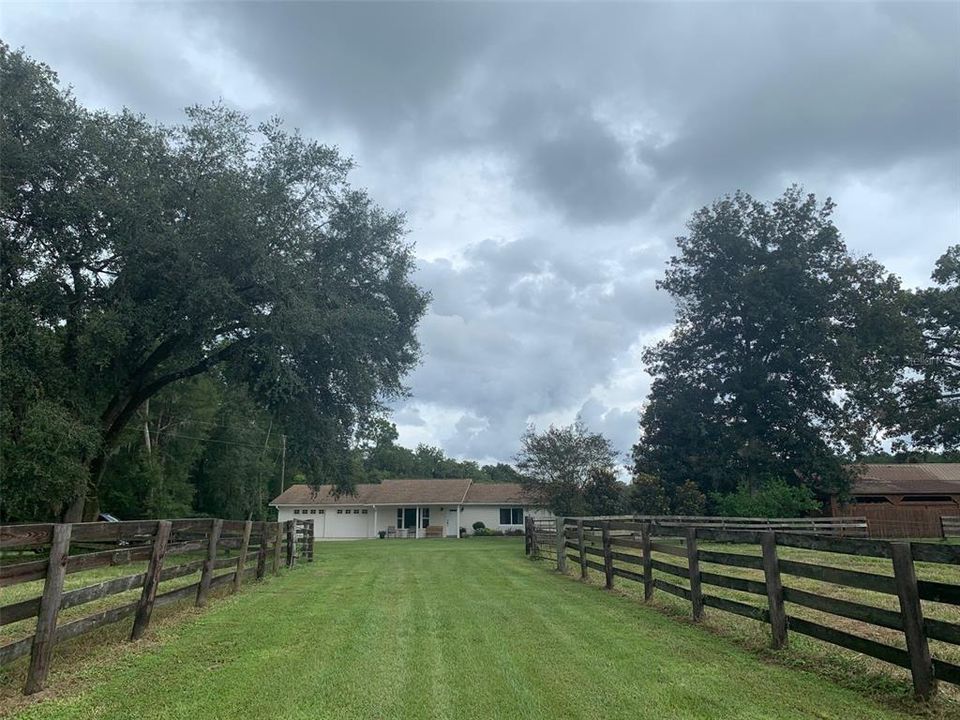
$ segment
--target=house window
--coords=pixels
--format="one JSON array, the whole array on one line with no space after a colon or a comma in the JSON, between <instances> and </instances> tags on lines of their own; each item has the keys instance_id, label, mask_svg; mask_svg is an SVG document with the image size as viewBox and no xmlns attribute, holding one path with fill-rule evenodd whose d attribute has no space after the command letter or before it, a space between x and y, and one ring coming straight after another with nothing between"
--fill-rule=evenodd
<instances>
[{"instance_id":1,"label":"house window","mask_svg":"<svg viewBox=\"0 0 960 720\"><path fill-rule=\"evenodd\" d=\"M294 514L300 514L300 509L294 509Z\"/></svg>"},{"instance_id":2,"label":"house window","mask_svg":"<svg viewBox=\"0 0 960 720\"><path fill-rule=\"evenodd\" d=\"M411 507L397 509L397 528L415 529L417 526L417 508ZM425 528L429 526L430 514L430 509L427 507L420 507L420 527Z\"/></svg>"},{"instance_id":3,"label":"house window","mask_svg":"<svg viewBox=\"0 0 960 720\"><path fill-rule=\"evenodd\" d=\"M358 509L354 509L353 512L353 514L359 514L360 512L360 510Z\"/></svg>"},{"instance_id":4,"label":"house window","mask_svg":"<svg viewBox=\"0 0 960 720\"><path fill-rule=\"evenodd\" d=\"M337 512L337 514L341 514L343 513L342 509L338 509Z\"/></svg>"},{"instance_id":5,"label":"house window","mask_svg":"<svg viewBox=\"0 0 960 720\"><path fill-rule=\"evenodd\" d=\"M523 508L519 507L513 508L500 508L500 525L523 525Z\"/></svg>"},{"instance_id":6,"label":"house window","mask_svg":"<svg viewBox=\"0 0 960 720\"><path fill-rule=\"evenodd\" d=\"M310 514L315 515L317 511L315 510L317 509L311 509L310 512Z\"/></svg>"},{"instance_id":7,"label":"house window","mask_svg":"<svg viewBox=\"0 0 960 720\"><path fill-rule=\"evenodd\" d=\"M319 509L318 512L318 514L324 514L324 509Z\"/></svg>"},{"instance_id":8,"label":"house window","mask_svg":"<svg viewBox=\"0 0 960 720\"><path fill-rule=\"evenodd\" d=\"M366 509L361 510L362 514L368 514L368 510Z\"/></svg>"}]
</instances>

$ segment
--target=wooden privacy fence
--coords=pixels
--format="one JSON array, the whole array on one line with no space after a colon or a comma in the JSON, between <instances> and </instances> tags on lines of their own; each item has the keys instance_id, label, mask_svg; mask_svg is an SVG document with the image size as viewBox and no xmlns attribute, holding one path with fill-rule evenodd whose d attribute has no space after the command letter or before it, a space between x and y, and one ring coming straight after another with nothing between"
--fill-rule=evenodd
<instances>
[{"instance_id":1,"label":"wooden privacy fence","mask_svg":"<svg viewBox=\"0 0 960 720\"><path fill-rule=\"evenodd\" d=\"M154 608L192 597L197 607L205 607L211 589L228 585L234 593L249 576L262 580L268 569L276 575L282 563L291 568L296 561L296 525L308 525L312 537L312 521L263 522L210 519L185 519L61 524L0 525L0 589L43 579L42 594L0 606L0 626L36 619L32 634L0 646L0 667L30 654L24 694L33 694L44 687L50 667L53 650L57 643L129 617L134 616L130 640L141 638L148 626ZM146 560L146 570L140 572L65 591L65 575L132 563ZM63 623L57 623L61 611L139 588L140 598ZM194 583L184 584L182 579L200 574ZM181 579L177 587L164 590L174 579ZM15 551L22 556L11 562ZM23 553L36 559L22 560ZM306 558L312 560L312 546Z\"/></svg>"},{"instance_id":2,"label":"wooden privacy fence","mask_svg":"<svg viewBox=\"0 0 960 720\"><path fill-rule=\"evenodd\" d=\"M785 647L790 632L799 633L910 669L916 696L931 698L938 680L960 685L960 666L931 656L928 639L960 646L960 623L924 617L921 600L960 607L960 585L917 579L913 561L954 565L960 564L960 546L919 542L915 543L831 537L776 530L735 530L619 520L556 519L551 532L529 520L526 525L528 554L538 557L551 557L560 571L566 573L568 560L576 564L585 580L590 569L603 573L606 589L614 589L615 578L641 583L646 602L659 590L689 601L694 622L702 619L706 606L770 624L773 648ZM905 649L786 613L788 603L904 633ZM797 548L839 555L889 559L892 563L892 576L778 558L778 548ZM784 575L897 596L899 612L801 590L784 584ZM704 586L714 586L761 596L766 599L765 608L704 592ZM761 571L762 581L700 570L700 563ZM737 546L760 545L761 555L698 548L699 541ZM678 577L688 581L689 588L676 584ZM672 561L655 558L653 554L670 557Z\"/></svg>"}]
</instances>

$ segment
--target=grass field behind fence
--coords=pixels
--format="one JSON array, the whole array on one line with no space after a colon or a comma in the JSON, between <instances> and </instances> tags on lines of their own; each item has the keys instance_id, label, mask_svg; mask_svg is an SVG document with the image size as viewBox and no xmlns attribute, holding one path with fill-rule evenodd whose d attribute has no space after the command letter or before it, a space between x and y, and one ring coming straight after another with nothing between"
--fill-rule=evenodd
<instances>
[{"instance_id":1,"label":"grass field behind fence","mask_svg":"<svg viewBox=\"0 0 960 720\"><path fill-rule=\"evenodd\" d=\"M703 624L705 630L725 636L763 655L792 666L810 668L843 684L891 699L909 695L911 691L910 670L795 633L789 635L790 649L777 653L769 651L770 625L712 608L706 608ZM890 576L894 575L890 559L867 557L778 546L778 558ZM845 618L787 602L788 614L901 648L905 647L904 632ZM896 595L837 585L807 578L782 574L784 586L899 612L899 602ZM915 566L918 579L960 584L960 566L917 561ZM703 592L760 608L766 608L767 597L704 583ZM691 615L690 602L657 590L653 606L685 622ZM701 561L699 570L763 582L763 571ZM924 617L960 623L960 612L956 606L922 600ZM761 556L760 546L699 541L698 549ZM941 682L940 689L948 716L960 718L960 687ZM931 655L960 665L960 646L929 639ZM616 577L615 592L643 603L643 584ZM686 569L686 559L653 550L651 558ZM655 570L654 575L686 589L690 587L688 579ZM600 587L604 584L604 572L588 568L589 582ZM642 556L642 550L616 545L618 553ZM576 561L568 559L568 574L579 578L580 568ZM600 537L587 537L586 546L602 550ZM553 567L555 555L545 547L548 566ZM660 542L681 544L679 539L655 538ZM576 556L578 551L567 548L567 553ZM600 562L602 558L589 555L591 560ZM617 567L631 567L616 561Z\"/></svg>"}]
</instances>

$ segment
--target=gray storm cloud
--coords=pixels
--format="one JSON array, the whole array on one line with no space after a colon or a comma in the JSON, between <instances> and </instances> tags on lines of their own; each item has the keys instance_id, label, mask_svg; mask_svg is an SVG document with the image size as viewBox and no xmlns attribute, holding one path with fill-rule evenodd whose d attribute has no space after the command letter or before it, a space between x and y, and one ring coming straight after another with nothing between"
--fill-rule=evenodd
<instances>
[{"instance_id":1,"label":"gray storm cloud","mask_svg":"<svg viewBox=\"0 0 960 720\"><path fill-rule=\"evenodd\" d=\"M421 330L425 359L410 379L413 397L396 410L402 440L427 440L459 455L508 461L527 422L570 421L577 412L625 451L636 434L636 413L649 383L639 361L640 346L668 330L673 306L654 285L691 210L739 187L766 199L794 181L839 201L839 225L854 252L875 254L909 283L924 282L937 256L960 234L960 5L912 3L757 4L257 3L116 6L31 4L5 6L4 38L51 64L84 102L116 109L124 104L161 121L175 120L183 106L222 99L260 119L276 114L321 140L339 143L360 162L357 177L383 205L404 209L421 256L417 278L436 298Z\"/></svg>"}]
</instances>

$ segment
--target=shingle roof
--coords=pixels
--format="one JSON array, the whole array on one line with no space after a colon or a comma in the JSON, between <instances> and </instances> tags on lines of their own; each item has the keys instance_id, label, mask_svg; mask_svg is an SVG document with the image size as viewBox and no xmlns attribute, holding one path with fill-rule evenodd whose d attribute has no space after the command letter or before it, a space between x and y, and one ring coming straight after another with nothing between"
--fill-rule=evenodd
<instances>
[{"instance_id":1,"label":"shingle roof","mask_svg":"<svg viewBox=\"0 0 960 720\"><path fill-rule=\"evenodd\" d=\"M525 494L521 485L514 483L475 483L470 486L464 502L468 504L474 503L493 504L532 504L532 499Z\"/></svg>"},{"instance_id":2,"label":"shingle roof","mask_svg":"<svg viewBox=\"0 0 960 720\"><path fill-rule=\"evenodd\" d=\"M859 467L860 476L852 482L851 495L922 494L960 494L960 463L918 463L914 464L867 464Z\"/></svg>"},{"instance_id":3,"label":"shingle roof","mask_svg":"<svg viewBox=\"0 0 960 720\"><path fill-rule=\"evenodd\" d=\"M391 479L378 484L357 484L353 495L333 496L331 485L322 485L315 491L307 485L293 485L272 501L270 505L369 505L461 503L506 504L531 504L530 500L524 497L520 484L502 483L493 484L475 483L468 479Z\"/></svg>"}]
</instances>

